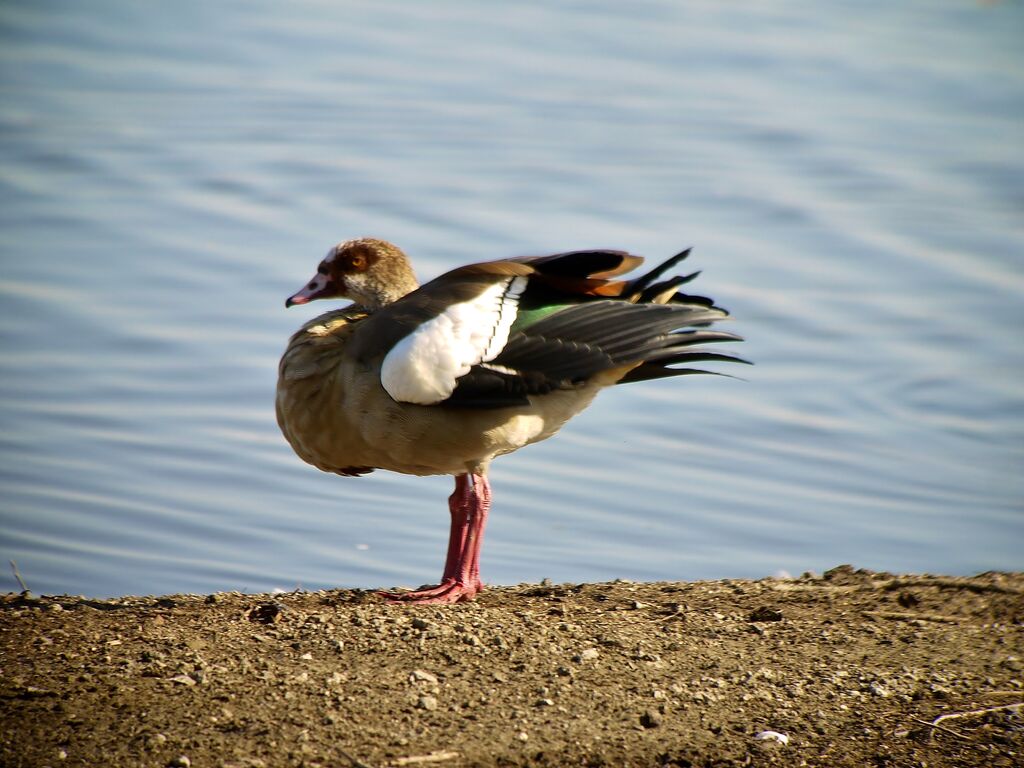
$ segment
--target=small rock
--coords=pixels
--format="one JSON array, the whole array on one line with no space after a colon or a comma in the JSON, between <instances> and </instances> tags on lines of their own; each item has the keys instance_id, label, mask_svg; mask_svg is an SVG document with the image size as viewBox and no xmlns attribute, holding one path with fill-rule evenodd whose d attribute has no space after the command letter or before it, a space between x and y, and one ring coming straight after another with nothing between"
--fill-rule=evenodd
<instances>
[{"instance_id":1,"label":"small rock","mask_svg":"<svg viewBox=\"0 0 1024 768\"><path fill-rule=\"evenodd\" d=\"M171 760L168 764L169 768L190 768L191 764L191 761L189 757L185 755L181 755Z\"/></svg>"},{"instance_id":2,"label":"small rock","mask_svg":"<svg viewBox=\"0 0 1024 768\"><path fill-rule=\"evenodd\" d=\"M424 619L420 617L415 617L412 621L412 628L423 631L424 630L428 630L430 627L430 623Z\"/></svg>"},{"instance_id":3,"label":"small rock","mask_svg":"<svg viewBox=\"0 0 1024 768\"><path fill-rule=\"evenodd\" d=\"M272 624L279 621L285 608L282 604L274 602L267 602L254 607L248 612L247 616L250 621L267 624Z\"/></svg>"},{"instance_id":4,"label":"small rock","mask_svg":"<svg viewBox=\"0 0 1024 768\"><path fill-rule=\"evenodd\" d=\"M301 654L300 659L305 660L313 660L313 658L312 653L308 652Z\"/></svg>"},{"instance_id":5,"label":"small rock","mask_svg":"<svg viewBox=\"0 0 1024 768\"><path fill-rule=\"evenodd\" d=\"M580 653L573 657L573 660L579 662L592 660L598 658L600 652L595 648L587 648Z\"/></svg>"},{"instance_id":6,"label":"small rock","mask_svg":"<svg viewBox=\"0 0 1024 768\"><path fill-rule=\"evenodd\" d=\"M759 732L755 736L755 740L770 742L776 742L783 745L787 745L789 741L788 735L776 731L768 730Z\"/></svg>"},{"instance_id":7,"label":"small rock","mask_svg":"<svg viewBox=\"0 0 1024 768\"><path fill-rule=\"evenodd\" d=\"M64 610L62 605L59 603L53 603L49 605L48 604L47 609L52 612L60 612Z\"/></svg>"},{"instance_id":8,"label":"small rock","mask_svg":"<svg viewBox=\"0 0 1024 768\"><path fill-rule=\"evenodd\" d=\"M643 728L648 729L657 727L661 725L663 718L660 712L652 709L644 712L640 718L640 723Z\"/></svg>"},{"instance_id":9,"label":"small rock","mask_svg":"<svg viewBox=\"0 0 1024 768\"><path fill-rule=\"evenodd\" d=\"M782 612L776 609L765 606L761 606L752 611L748 617L748 621L753 622L773 622L780 621L784 618Z\"/></svg>"},{"instance_id":10,"label":"small rock","mask_svg":"<svg viewBox=\"0 0 1024 768\"><path fill-rule=\"evenodd\" d=\"M170 678L170 681L174 683L189 686L193 686L196 684L196 680L191 676L186 674L182 674Z\"/></svg>"},{"instance_id":11,"label":"small rock","mask_svg":"<svg viewBox=\"0 0 1024 768\"><path fill-rule=\"evenodd\" d=\"M897 600L899 605L905 608L911 608L916 606L921 602L912 592L903 591L898 595Z\"/></svg>"},{"instance_id":12,"label":"small rock","mask_svg":"<svg viewBox=\"0 0 1024 768\"><path fill-rule=\"evenodd\" d=\"M529 737L525 731L522 731L517 734L517 739L522 742L528 741Z\"/></svg>"},{"instance_id":13,"label":"small rock","mask_svg":"<svg viewBox=\"0 0 1024 768\"><path fill-rule=\"evenodd\" d=\"M149 746L153 748L158 748L162 746L167 742L167 738L165 734L161 733L157 733L148 738L148 742Z\"/></svg>"},{"instance_id":14,"label":"small rock","mask_svg":"<svg viewBox=\"0 0 1024 768\"><path fill-rule=\"evenodd\" d=\"M438 702L435 696L428 695L423 695L418 698L417 707L429 711L435 711L438 707Z\"/></svg>"},{"instance_id":15,"label":"small rock","mask_svg":"<svg viewBox=\"0 0 1024 768\"><path fill-rule=\"evenodd\" d=\"M555 701L549 698L540 698L534 705L538 707L553 706Z\"/></svg>"},{"instance_id":16,"label":"small rock","mask_svg":"<svg viewBox=\"0 0 1024 768\"><path fill-rule=\"evenodd\" d=\"M24 698L35 698L56 697L60 695L58 693L49 689L42 688L35 686L27 685L20 688L20 696Z\"/></svg>"},{"instance_id":17,"label":"small rock","mask_svg":"<svg viewBox=\"0 0 1024 768\"><path fill-rule=\"evenodd\" d=\"M824 572L824 578L829 581L836 580L853 575L855 571L854 567L850 564L844 564L835 567Z\"/></svg>"},{"instance_id":18,"label":"small rock","mask_svg":"<svg viewBox=\"0 0 1024 768\"><path fill-rule=\"evenodd\" d=\"M427 671L420 669L415 669L410 675L410 680L413 682L424 682L433 685L438 685L438 678L433 674Z\"/></svg>"}]
</instances>

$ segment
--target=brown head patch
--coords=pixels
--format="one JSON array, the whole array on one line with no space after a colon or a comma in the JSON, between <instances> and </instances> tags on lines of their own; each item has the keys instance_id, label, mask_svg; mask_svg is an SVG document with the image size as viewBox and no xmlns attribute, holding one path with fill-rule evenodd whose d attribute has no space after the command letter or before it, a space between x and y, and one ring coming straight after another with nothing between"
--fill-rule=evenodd
<instances>
[{"instance_id":1,"label":"brown head patch","mask_svg":"<svg viewBox=\"0 0 1024 768\"><path fill-rule=\"evenodd\" d=\"M356 241L348 245L338 252L335 262L335 269L342 273L348 274L366 271L377 261L378 255L372 245L361 241Z\"/></svg>"}]
</instances>

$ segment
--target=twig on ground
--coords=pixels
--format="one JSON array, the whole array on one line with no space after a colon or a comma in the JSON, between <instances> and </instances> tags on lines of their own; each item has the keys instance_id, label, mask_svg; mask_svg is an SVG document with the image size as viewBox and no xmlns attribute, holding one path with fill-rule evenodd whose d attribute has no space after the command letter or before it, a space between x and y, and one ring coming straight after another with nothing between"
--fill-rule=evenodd
<instances>
[{"instance_id":1,"label":"twig on ground","mask_svg":"<svg viewBox=\"0 0 1024 768\"><path fill-rule=\"evenodd\" d=\"M948 714L937 717L932 723L937 726L944 720L956 719L960 718L980 715L1003 710L1019 709L1024 706L1024 702L1019 702L1010 704L987 708Z\"/></svg>"},{"instance_id":2,"label":"twig on ground","mask_svg":"<svg viewBox=\"0 0 1024 768\"><path fill-rule=\"evenodd\" d=\"M397 766L402 766L426 763L440 762L450 760L459 757L460 753L453 751L442 750L423 755L403 757L396 759L393 764Z\"/></svg>"},{"instance_id":3,"label":"twig on ground","mask_svg":"<svg viewBox=\"0 0 1024 768\"><path fill-rule=\"evenodd\" d=\"M16 562L12 558L9 562L12 569L13 574L15 578L21 587L23 592L30 592L20 573L17 566Z\"/></svg>"},{"instance_id":4,"label":"twig on ground","mask_svg":"<svg viewBox=\"0 0 1024 768\"><path fill-rule=\"evenodd\" d=\"M920 614L909 612L881 611L865 611L865 615L880 618L898 620L918 620L947 623L957 623L962 620L959 617L935 614Z\"/></svg>"},{"instance_id":5,"label":"twig on ground","mask_svg":"<svg viewBox=\"0 0 1024 768\"><path fill-rule=\"evenodd\" d=\"M982 715L994 712L1009 710L1018 710L1024 706L1024 701L1011 704L960 712L951 713L940 716L931 721L922 720L915 718L914 721L935 729L941 730L963 739L968 738L968 735L942 724L944 721Z\"/></svg>"},{"instance_id":6,"label":"twig on ground","mask_svg":"<svg viewBox=\"0 0 1024 768\"><path fill-rule=\"evenodd\" d=\"M948 727L936 723L932 721L928 721L916 718L913 718L914 722L936 729L941 730L962 739L968 739L967 735Z\"/></svg>"},{"instance_id":7,"label":"twig on ground","mask_svg":"<svg viewBox=\"0 0 1024 768\"><path fill-rule=\"evenodd\" d=\"M337 751L350 762L353 768L372 768L372 767L353 756L341 748L337 748Z\"/></svg>"}]
</instances>

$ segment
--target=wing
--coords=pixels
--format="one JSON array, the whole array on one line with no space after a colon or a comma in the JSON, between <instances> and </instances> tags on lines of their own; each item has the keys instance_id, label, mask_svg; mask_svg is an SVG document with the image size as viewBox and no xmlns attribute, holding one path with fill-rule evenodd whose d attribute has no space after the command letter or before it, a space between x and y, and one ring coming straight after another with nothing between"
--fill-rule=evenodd
<instances>
[{"instance_id":1,"label":"wing","mask_svg":"<svg viewBox=\"0 0 1024 768\"><path fill-rule=\"evenodd\" d=\"M634 280L615 279L642 263L642 258L622 251L594 250L506 260L465 266L441 276L368 317L353 342L353 354L367 363L379 359L382 386L396 401L428 405L442 404L465 407L500 407L529 404L529 396L580 386L599 373L621 369L623 380L641 380L696 371L667 367L697 360L734 360L731 356L690 350L697 343L738 339L733 334L696 330L728 315L708 298L679 293L676 289L696 275L660 280L661 275L688 255L686 250Z\"/></svg>"},{"instance_id":2,"label":"wing","mask_svg":"<svg viewBox=\"0 0 1024 768\"><path fill-rule=\"evenodd\" d=\"M738 336L725 332L693 328L725 317L723 310L696 304L635 304L619 301L599 301L567 307L516 333L494 359L475 366L460 379L447 404L469 407L496 407L528 404L530 396L581 386L597 375L609 371L619 372L619 381L633 381L704 372L696 369L668 367L700 361L739 361L734 356L692 348L703 343L740 340Z\"/></svg>"}]
</instances>

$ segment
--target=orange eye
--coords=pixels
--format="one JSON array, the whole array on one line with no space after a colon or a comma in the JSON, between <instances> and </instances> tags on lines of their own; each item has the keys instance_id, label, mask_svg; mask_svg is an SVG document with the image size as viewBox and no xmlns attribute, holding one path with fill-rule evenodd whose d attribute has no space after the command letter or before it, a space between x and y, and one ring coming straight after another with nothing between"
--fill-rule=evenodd
<instances>
[{"instance_id":1,"label":"orange eye","mask_svg":"<svg viewBox=\"0 0 1024 768\"><path fill-rule=\"evenodd\" d=\"M361 270L365 268L366 264L366 257L361 254L356 254L351 256L350 260L350 264L351 268L357 270Z\"/></svg>"}]
</instances>

